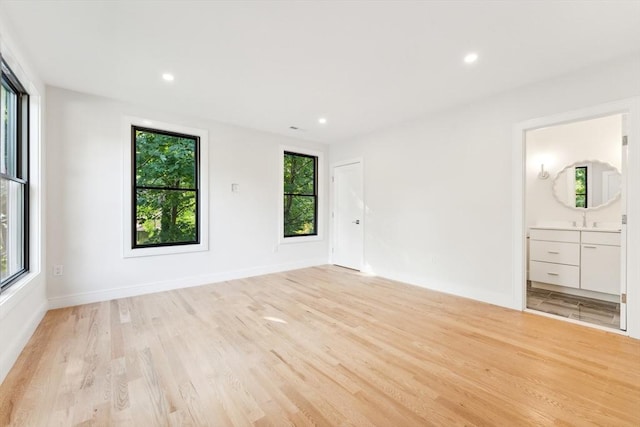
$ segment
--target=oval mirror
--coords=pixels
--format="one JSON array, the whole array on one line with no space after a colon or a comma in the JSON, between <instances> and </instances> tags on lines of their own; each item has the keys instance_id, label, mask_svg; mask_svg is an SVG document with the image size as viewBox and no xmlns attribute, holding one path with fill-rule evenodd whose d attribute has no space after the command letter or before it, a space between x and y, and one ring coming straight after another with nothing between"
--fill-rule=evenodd
<instances>
[{"instance_id":1,"label":"oval mirror","mask_svg":"<svg viewBox=\"0 0 640 427\"><path fill-rule=\"evenodd\" d=\"M568 207L577 210L602 208L620 197L621 185L621 173L611 164L596 160L585 160L566 166L558 173L553 182L553 195L559 202Z\"/></svg>"}]
</instances>

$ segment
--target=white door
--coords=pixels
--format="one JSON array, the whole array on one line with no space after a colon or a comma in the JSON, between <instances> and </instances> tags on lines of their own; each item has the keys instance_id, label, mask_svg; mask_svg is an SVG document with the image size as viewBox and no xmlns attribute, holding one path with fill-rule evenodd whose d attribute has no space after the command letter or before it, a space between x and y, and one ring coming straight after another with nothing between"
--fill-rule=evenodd
<instances>
[{"instance_id":1,"label":"white door","mask_svg":"<svg viewBox=\"0 0 640 427\"><path fill-rule=\"evenodd\" d=\"M621 253L620 296L620 330L627 330L627 309L626 299L627 289L627 227L626 223L627 209L626 197L627 189L628 144L628 114L622 115L622 130L623 140L621 166L621 202L623 218L621 229Z\"/></svg>"},{"instance_id":2,"label":"white door","mask_svg":"<svg viewBox=\"0 0 640 427\"><path fill-rule=\"evenodd\" d=\"M359 162L333 167L334 207L333 216L334 235L332 259L333 264L358 270L362 270L364 243L363 225L364 211L362 173L362 164Z\"/></svg>"}]
</instances>

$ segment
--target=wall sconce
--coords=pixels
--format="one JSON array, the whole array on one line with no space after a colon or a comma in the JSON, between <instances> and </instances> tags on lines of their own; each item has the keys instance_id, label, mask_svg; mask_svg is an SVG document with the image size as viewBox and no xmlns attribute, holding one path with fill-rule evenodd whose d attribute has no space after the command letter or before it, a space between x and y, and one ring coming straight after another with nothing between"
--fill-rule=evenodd
<instances>
[{"instance_id":1,"label":"wall sconce","mask_svg":"<svg viewBox=\"0 0 640 427\"><path fill-rule=\"evenodd\" d=\"M549 172L544 170L544 164L542 163L540 167L540 171L538 174L538 178L542 180L548 179L549 177Z\"/></svg>"}]
</instances>

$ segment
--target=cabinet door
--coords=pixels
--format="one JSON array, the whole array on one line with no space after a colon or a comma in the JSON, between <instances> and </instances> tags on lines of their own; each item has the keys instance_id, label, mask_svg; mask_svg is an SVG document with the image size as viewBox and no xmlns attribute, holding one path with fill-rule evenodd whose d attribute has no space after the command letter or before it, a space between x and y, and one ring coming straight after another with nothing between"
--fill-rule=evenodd
<instances>
[{"instance_id":1,"label":"cabinet door","mask_svg":"<svg viewBox=\"0 0 640 427\"><path fill-rule=\"evenodd\" d=\"M620 290L620 272L621 268L620 251L620 246L608 246L602 245L582 244L581 253L581 289L612 294L619 294Z\"/></svg>"}]
</instances>

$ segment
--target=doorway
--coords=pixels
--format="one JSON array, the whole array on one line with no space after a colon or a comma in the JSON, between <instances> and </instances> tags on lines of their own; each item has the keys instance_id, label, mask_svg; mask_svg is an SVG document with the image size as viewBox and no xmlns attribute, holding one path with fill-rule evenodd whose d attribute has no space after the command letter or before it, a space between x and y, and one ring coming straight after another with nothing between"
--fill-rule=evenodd
<instances>
[{"instance_id":1,"label":"doorway","mask_svg":"<svg viewBox=\"0 0 640 427\"><path fill-rule=\"evenodd\" d=\"M357 270L362 270L363 264L364 238L364 211L362 161L354 161L342 164L335 165L332 172L333 190L333 236L332 259L333 264Z\"/></svg>"},{"instance_id":2,"label":"doorway","mask_svg":"<svg viewBox=\"0 0 640 427\"><path fill-rule=\"evenodd\" d=\"M527 309L614 329L626 329L626 321L620 316L626 293L626 284L622 280L625 249L622 245L624 228L622 214L626 211L625 196L622 186L626 153L623 142L625 114L615 114L527 130L525 134L525 205L526 237L528 241L528 271L525 297Z\"/></svg>"}]
</instances>

